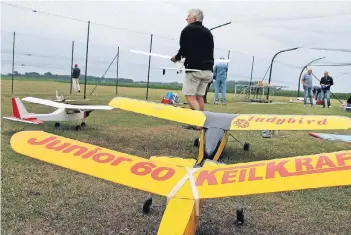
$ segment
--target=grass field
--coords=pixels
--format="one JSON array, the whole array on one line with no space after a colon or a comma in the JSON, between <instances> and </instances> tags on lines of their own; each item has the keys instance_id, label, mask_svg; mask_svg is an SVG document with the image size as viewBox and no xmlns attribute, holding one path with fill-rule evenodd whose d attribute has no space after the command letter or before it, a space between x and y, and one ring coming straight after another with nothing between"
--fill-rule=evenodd
<instances>
[{"instance_id":1,"label":"grass field","mask_svg":"<svg viewBox=\"0 0 351 235\"><path fill-rule=\"evenodd\" d=\"M191 158L196 156L197 148L193 147L193 140L200 132L182 129L180 124L115 109L111 111L93 111L87 120L87 128L77 133L72 123L62 123L60 129L54 129L52 122L38 126L2 120L1 144L2 156L1 160L2 166L2 208L1 212L2 226L1 234L152 234L156 235L166 200L154 195L154 212L147 216L142 214L142 204L149 194L48 164L14 153L10 147L9 140L14 133L23 130L42 130L96 145L147 158L154 155L167 155ZM198 234L351 234L351 187L328 188L211 200L206 201L204 213L200 220ZM263 139L258 131L253 132L233 132L239 139L251 143L251 152L244 152L238 142L229 142L224 152L223 158L226 163L248 162L252 161L345 150L350 149L350 144L332 141L321 141L310 137L306 131L279 132L279 136L269 139ZM302 104L255 104L233 103L233 94L229 94L227 106L208 104L206 110L219 112L298 114L344 115L351 117L351 113L341 112L339 101L332 100L332 109L318 109L304 108ZM53 99L56 89L68 91L67 84L32 81L16 86L15 93L17 97L32 96ZM98 87L95 95L88 97L90 104L106 104L115 96L115 87ZM10 81L2 81L1 111L3 117L11 114L10 98ZM120 88L119 96L145 99L145 88ZM244 205L246 223L241 227L235 227L235 208L238 201ZM160 102L166 91L149 89L149 100ZM54 110L48 107L25 103L29 112L46 112ZM329 131L334 133L351 134L351 129L344 131ZM279 101L288 101L290 97L275 97ZM209 93L209 102L213 104L213 93ZM75 99L84 96L80 94L70 97ZM93 87L89 86L87 90L91 91Z\"/></svg>"}]
</instances>

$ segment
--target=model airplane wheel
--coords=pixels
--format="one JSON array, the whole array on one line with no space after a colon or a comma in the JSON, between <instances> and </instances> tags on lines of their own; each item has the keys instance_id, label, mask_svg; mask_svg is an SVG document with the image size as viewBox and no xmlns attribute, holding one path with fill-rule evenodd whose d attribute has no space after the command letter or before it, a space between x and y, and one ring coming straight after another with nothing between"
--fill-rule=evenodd
<instances>
[{"instance_id":1,"label":"model airplane wheel","mask_svg":"<svg viewBox=\"0 0 351 235\"><path fill-rule=\"evenodd\" d=\"M244 145L244 149L243 147L244 151L249 151L250 147L250 144L249 143L245 143Z\"/></svg>"},{"instance_id":2,"label":"model airplane wheel","mask_svg":"<svg viewBox=\"0 0 351 235\"><path fill-rule=\"evenodd\" d=\"M77 131L81 130L81 126L77 125L76 127L76 131Z\"/></svg>"},{"instance_id":3,"label":"model airplane wheel","mask_svg":"<svg viewBox=\"0 0 351 235\"><path fill-rule=\"evenodd\" d=\"M244 215L243 208L239 206L238 206L236 210L237 219L236 223L239 225L242 225L244 222Z\"/></svg>"},{"instance_id":4,"label":"model airplane wheel","mask_svg":"<svg viewBox=\"0 0 351 235\"><path fill-rule=\"evenodd\" d=\"M58 123L55 123L55 128L56 128L60 127L60 123L56 122Z\"/></svg>"},{"instance_id":5,"label":"model airplane wheel","mask_svg":"<svg viewBox=\"0 0 351 235\"><path fill-rule=\"evenodd\" d=\"M84 123L83 121L81 124L81 127L85 127L86 125L85 121Z\"/></svg>"},{"instance_id":6,"label":"model airplane wheel","mask_svg":"<svg viewBox=\"0 0 351 235\"><path fill-rule=\"evenodd\" d=\"M194 141L194 145L195 147L199 147L200 143L200 138L195 138Z\"/></svg>"},{"instance_id":7,"label":"model airplane wheel","mask_svg":"<svg viewBox=\"0 0 351 235\"><path fill-rule=\"evenodd\" d=\"M150 211L152 203L152 197L150 197L144 202L143 207L143 213L148 214Z\"/></svg>"}]
</instances>

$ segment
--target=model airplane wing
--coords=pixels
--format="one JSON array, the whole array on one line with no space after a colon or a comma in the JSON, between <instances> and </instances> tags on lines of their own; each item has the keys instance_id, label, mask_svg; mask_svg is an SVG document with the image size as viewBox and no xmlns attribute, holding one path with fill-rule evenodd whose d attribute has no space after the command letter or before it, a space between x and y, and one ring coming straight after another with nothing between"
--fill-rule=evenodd
<instances>
[{"instance_id":1,"label":"model airplane wing","mask_svg":"<svg viewBox=\"0 0 351 235\"><path fill-rule=\"evenodd\" d=\"M343 116L306 115L272 115L250 114L231 114L223 113L205 112L177 107L174 107L169 105L121 97L116 97L110 101L109 105L117 108L142 114L177 122L209 128L210 127L217 127L226 130L240 130L244 131L263 130L317 130L340 129L347 129L351 128L351 119Z\"/></svg>"},{"instance_id":2,"label":"model airplane wing","mask_svg":"<svg viewBox=\"0 0 351 235\"><path fill-rule=\"evenodd\" d=\"M251 114L245 114L241 115L238 115L231 121L230 130L314 130L343 129L347 129L351 128L351 120L349 117L341 116L317 115L273 115Z\"/></svg>"},{"instance_id":3,"label":"model airplane wing","mask_svg":"<svg viewBox=\"0 0 351 235\"><path fill-rule=\"evenodd\" d=\"M164 196L167 196L172 189L186 173L185 168L173 166L157 162L104 148L55 135L41 131L21 131L13 135L10 142L12 149L16 152L23 155L89 175L117 183L134 188Z\"/></svg>"},{"instance_id":4,"label":"model airplane wing","mask_svg":"<svg viewBox=\"0 0 351 235\"><path fill-rule=\"evenodd\" d=\"M302 156L245 163L236 164L224 166L209 167L200 170L194 174L195 183L197 187L199 198L213 198L235 196L240 196L254 194L268 193L297 190L316 188L351 185L351 150L347 150L338 152L315 154L314 155Z\"/></svg>"},{"instance_id":5,"label":"model airplane wing","mask_svg":"<svg viewBox=\"0 0 351 235\"><path fill-rule=\"evenodd\" d=\"M342 135L338 134L322 133L309 132L309 136L310 135L316 138L330 140L336 141L335 140L339 141L350 142L351 144L351 135Z\"/></svg>"},{"instance_id":6,"label":"model airplane wing","mask_svg":"<svg viewBox=\"0 0 351 235\"><path fill-rule=\"evenodd\" d=\"M131 49L130 52L143 55L149 56L153 56L161 58L169 59L169 61L172 57L172 56L156 53L147 52L138 50L135 50ZM228 63L231 61L228 59L215 59L215 62L223 62Z\"/></svg>"},{"instance_id":7,"label":"model airplane wing","mask_svg":"<svg viewBox=\"0 0 351 235\"><path fill-rule=\"evenodd\" d=\"M81 110L109 110L114 109L110 106L106 105L76 105L61 103L56 102L49 100L42 99L33 97L26 97L21 100L44 105L53 107L58 108Z\"/></svg>"},{"instance_id":8,"label":"model airplane wing","mask_svg":"<svg viewBox=\"0 0 351 235\"><path fill-rule=\"evenodd\" d=\"M195 71L200 71L202 70L190 69L183 68L169 67L159 67L162 69L173 70L188 71L197 72Z\"/></svg>"},{"instance_id":9,"label":"model airplane wing","mask_svg":"<svg viewBox=\"0 0 351 235\"><path fill-rule=\"evenodd\" d=\"M113 107L142 114L164 119L177 122L188 124L190 125L203 126L206 118L203 112L178 107L174 107L169 105L150 102L140 100L121 97L116 97L110 101L109 105Z\"/></svg>"}]
</instances>

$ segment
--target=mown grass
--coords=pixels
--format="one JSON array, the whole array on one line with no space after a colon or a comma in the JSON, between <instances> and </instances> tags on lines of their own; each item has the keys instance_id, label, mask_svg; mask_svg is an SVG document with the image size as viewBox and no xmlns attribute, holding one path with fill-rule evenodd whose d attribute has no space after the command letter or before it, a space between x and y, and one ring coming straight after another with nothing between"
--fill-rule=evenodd
<instances>
[{"instance_id":1,"label":"mown grass","mask_svg":"<svg viewBox=\"0 0 351 235\"><path fill-rule=\"evenodd\" d=\"M39 126L2 120L1 126L2 174L2 208L1 212L2 226L2 234L156 234L162 215L165 204L165 198L154 196L154 212L147 216L142 214L141 207L148 194L143 192L51 165L14 153L9 144L10 137L19 130L41 130L123 152L147 158L154 155L167 155L191 158L196 157L197 149L193 147L193 139L200 134L195 131L182 129L181 124L115 109L111 111L93 111L87 120L87 128L79 132L75 132L73 123L62 123L60 129L54 129L52 122ZM351 187L329 188L210 200L205 203L204 213L200 220L199 234L351 234ZM248 162L252 161L343 150L350 149L350 144L335 141L319 140L310 137L306 131L279 132L279 136L269 139L263 139L258 132L233 132L240 139L251 143L251 152L244 152L237 142L229 142L224 152L223 158L226 163ZM249 104L233 102L233 95L229 93L227 106L209 104L205 109L218 112L298 114L345 115L351 117L351 113L341 113L338 101L332 100L332 109L318 109L303 108L303 104ZM34 81L23 81L16 86L15 93L18 97L30 96L54 99L56 89L60 91L68 91L68 84ZM115 95L115 87L98 87L93 96L88 96L89 101L83 102L91 104L107 104ZM2 81L1 111L3 116L11 115L10 94L10 82ZM145 99L145 89L119 87L118 92L119 96ZM235 227L235 208L238 201L244 205L246 222L242 227ZM50 112L52 108L34 104L25 103L29 112ZM149 89L149 100L160 102L166 91ZM82 99L83 93L72 95L72 99ZM290 97L275 97L275 100L288 101ZM329 131L335 133L351 134L351 130L345 131ZM209 102L213 104L213 93L209 93ZM91 91L94 86L88 86L86 91ZM185 98L179 92L181 101Z\"/></svg>"}]
</instances>

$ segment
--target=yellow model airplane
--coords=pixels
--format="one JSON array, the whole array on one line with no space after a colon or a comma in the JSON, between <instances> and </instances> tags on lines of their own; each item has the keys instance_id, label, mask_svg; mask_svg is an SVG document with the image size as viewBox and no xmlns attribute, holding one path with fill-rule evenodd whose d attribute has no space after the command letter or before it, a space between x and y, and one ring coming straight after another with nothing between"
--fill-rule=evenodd
<instances>
[{"instance_id":1,"label":"yellow model airplane","mask_svg":"<svg viewBox=\"0 0 351 235\"><path fill-rule=\"evenodd\" d=\"M351 119L344 116L305 115L279 115L247 114L233 114L219 113L204 111L199 111L177 107L165 104L156 103L121 97L116 97L110 101L109 105L113 107L146 115L196 126L203 127L199 138L195 138L194 145L199 147L198 157L195 166L201 166L206 158L207 159L218 161L226 145L229 136L231 136L239 142L229 131L235 131L284 130L310 130L347 129L351 128ZM249 143L244 143L244 150L249 150Z\"/></svg>"},{"instance_id":2,"label":"yellow model airplane","mask_svg":"<svg viewBox=\"0 0 351 235\"><path fill-rule=\"evenodd\" d=\"M205 159L201 167L193 168L196 159L187 159L164 157L153 157L147 159L115 151L40 131L21 131L13 135L10 142L13 150L18 153L46 162L130 187L167 197L167 204L158 231L158 235L195 235L204 199L247 195L316 188L351 185L351 150L287 158L226 165L218 163Z\"/></svg>"}]
</instances>

